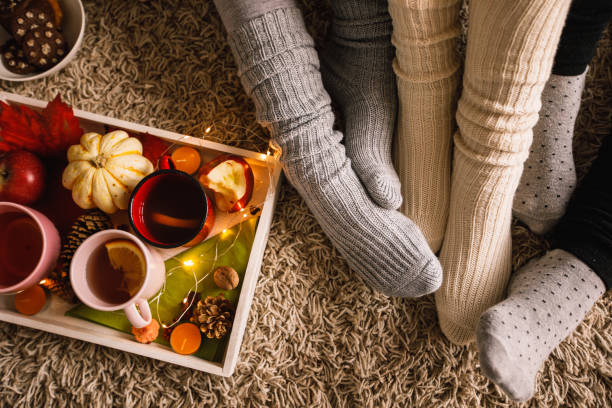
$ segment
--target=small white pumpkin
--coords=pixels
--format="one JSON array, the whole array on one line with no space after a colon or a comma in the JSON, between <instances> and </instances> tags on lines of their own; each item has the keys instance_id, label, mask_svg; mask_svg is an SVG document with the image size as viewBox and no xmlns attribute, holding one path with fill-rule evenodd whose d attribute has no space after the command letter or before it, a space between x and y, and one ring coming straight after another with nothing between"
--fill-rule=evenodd
<instances>
[{"instance_id":1,"label":"small white pumpkin","mask_svg":"<svg viewBox=\"0 0 612 408\"><path fill-rule=\"evenodd\" d=\"M106 134L88 133L83 134L78 145L74 145L69 148L67 154L69 164L64 171L62 177L63 186L72 190L72 196L77 205L84 209L89 209L97 207L110 215L120 209L127 209L131 192L141 179L152 172L154 168L151 162L142 155L142 143L137 139L129 136L125 131L118 130Z\"/></svg>"}]
</instances>

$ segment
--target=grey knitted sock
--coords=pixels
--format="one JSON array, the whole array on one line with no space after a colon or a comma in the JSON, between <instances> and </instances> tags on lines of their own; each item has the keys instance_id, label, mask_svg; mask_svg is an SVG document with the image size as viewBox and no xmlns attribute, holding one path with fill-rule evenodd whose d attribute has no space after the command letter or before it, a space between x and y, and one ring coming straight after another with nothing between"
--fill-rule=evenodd
<instances>
[{"instance_id":1,"label":"grey knitted sock","mask_svg":"<svg viewBox=\"0 0 612 408\"><path fill-rule=\"evenodd\" d=\"M532 261L518 271L512 279L509 288L509 295L506 300L488 309L480 318L477 330L477 338L481 367L486 376L498 385L513 399L519 401L527 400L533 395L536 374L553 349L576 328L600 296L604 293L605 287L598 275L572 254L556 248L539 259Z\"/></svg>"},{"instance_id":2,"label":"grey knitted sock","mask_svg":"<svg viewBox=\"0 0 612 408\"><path fill-rule=\"evenodd\" d=\"M576 185L576 174L572 150L572 142L575 122L580 106L581 96L584 86L586 72L576 77L551 75L542 94L542 106L539 120L533 132L533 140L528 158L524 165L523 174L513 202L513 214L526 224L534 233L542 234L551 230L564 213Z\"/></svg>"},{"instance_id":3,"label":"grey knitted sock","mask_svg":"<svg viewBox=\"0 0 612 408\"><path fill-rule=\"evenodd\" d=\"M392 65L394 49L391 43L392 23L386 0L336 0L331 3L334 14L325 47L321 53L321 70L325 87L341 109L345 124L345 143L347 154L351 159L354 169L374 201L383 208L396 209L402 204L401 185L392 163L391 149L397 110L397 90Z\"/></svg>"},{"instance_id":4,"label":"grey knitted sock","mask_svg":"<svg viewBox=\"0 0 612 408\"><path fill-rule=\"evenodd\" d=\"M295 0L214 0L215 5L220 15L227 32L232 32L237 29L246 22L273 10L281 8L296 7Z\"/></svg>"},{"instance_id":5,"label":"grey knitted sock","mask_svg":"<svg viewBox=\"0 0 612 408\"><path fill-rule=\"evenodd\" d=\"M353 170L341 142L342 134L332 130L334 117L330 107L330 99L322 84L317 56L312 38L307 33L300 11L295 7L274 10L247 22L238 29L229 33L229 42L235 57L242 83L248 95L254 100L258 121L270 131L273 139L282 149L281 161L287 178L302 196L327 235L349 264L368 284L390 296L415 297L434 292L441 283L441 267L417 226L399 212L383 209L372 203Z\"/></svg>"}]
</instances>

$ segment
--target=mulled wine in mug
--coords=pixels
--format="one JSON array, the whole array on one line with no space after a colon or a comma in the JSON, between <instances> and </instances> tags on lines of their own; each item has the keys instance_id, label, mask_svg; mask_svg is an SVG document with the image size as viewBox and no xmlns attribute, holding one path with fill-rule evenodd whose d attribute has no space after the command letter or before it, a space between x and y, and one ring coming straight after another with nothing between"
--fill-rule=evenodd
<instances>
[{"instance_id":1,"label":"mulled wine in mug","mask_svg":"<svg viewBox=\"0 0 612 408\"><path fill-rule=\"evenodd\" d=\"M186 173L172 168L164 168L144 177L132 192L128 210L131 225L137 235L147 243L160 248L173 248L181 246L192 246L204 240L210 232L214 223L214 208L208 196L198 181Z\"/></svg>"}]
</instances>

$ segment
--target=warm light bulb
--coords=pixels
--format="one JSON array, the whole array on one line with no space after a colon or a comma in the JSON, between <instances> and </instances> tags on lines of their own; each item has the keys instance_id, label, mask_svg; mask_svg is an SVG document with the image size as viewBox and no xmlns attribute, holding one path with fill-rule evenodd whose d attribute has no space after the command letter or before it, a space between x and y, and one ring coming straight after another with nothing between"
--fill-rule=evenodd
<instances>
[{"instance_id":1,"label":"warm light bulb","mask_svg":"<svg viewBox=\"0 0 612 408\"><path fill-rule=\"evenodd\" d=\"M205 133L210 133L211 129L211 127L207 127L205 131Z\"/></svg>"},{"instance_id":2,"label":"warm light bulb","mask_svg":"<svg viewBox=\"0 0 612 408\"><path fill-rule=\"evenodd\" d=\"M188 298L186 296L183 300L183 304L186 304L188 302Z\"/></svg>"},{"instance_id":3,"label":"warm light bulb","mask_svg":"<svg viewBox=\"0 0 612 408\"><path fill-rule=\"evenodd\" d=\"M47 282L46 279L44 279L40 281L39 284L43 285L44 284Z\"/></svg>"},{"instance_id":4,"label":"warm light bulb","mask_svg":"<svg viewBox=\"0 0 612 408\"><path fill-rule=\"evenodd\" d=\"M261 160L265 160L267 159L267 155L265 154L261 154L260 156Z\"/></svg>"},{"instance_id":5,"label":"warm light bulb","mask_svg":"<svg viewBox=\"0 0 612 408\"><path fill-rule=\"evenodd\" d=\"M247 214L245 214L244 213L243 218L247 218Z\"/></svg>"},{"instance_id":6,"label":"warm light bulb","mask_svg":"<svg viewBox=\"0 0 612 408\"><path fill-rule=\"evenodd\" d=\"M227 231L227 229L223 229L222 232L224 235Z\"/></svg>"},{"instance_id":7,"label":"warm light bulb","mask_svg":"<svg viewBox=\"0 0 612 408\"><path fill-rule=\"evenodd\" d=\"M192 260L187 260L182 263L186 266L190 266L189 267L194 265L194 261Z\"/></svg>"}]
</instances>

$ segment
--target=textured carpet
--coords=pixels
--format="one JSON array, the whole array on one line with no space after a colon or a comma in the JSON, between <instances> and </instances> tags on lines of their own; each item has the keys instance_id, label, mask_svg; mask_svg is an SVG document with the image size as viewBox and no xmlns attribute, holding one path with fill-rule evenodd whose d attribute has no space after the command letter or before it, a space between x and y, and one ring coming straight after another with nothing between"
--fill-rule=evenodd
<instances>
[{"instance_id":1,"label":"textured carpet","mask_svg":"<svg viewBox=\"0 0 612 408\"><path fill-rule=\"evenodd\" d=\"M389 299L367 289L332 248L302 200L290 186L283 185L236 372L227 379L62 337L0 322L0 407L197 406L349 407L436 406L502 407L515 406L480 373L476 349L454 346L439 331L432 297L416 300ZM59 91L72 104L88 111L200 136L209 125L216 123L215 137L240 146L265 151L267 136L254 121L253 107L241 89L219 18L211 1L198 0L141 2L120 0L85 1L89 23L81 55L61 73L50 78L24 84L0 83L3 90L49 100ZM538 406L607 407L612 399L612 297L601 299L584 322L549 358L538 379L537 394L527 405ZM589 75L578 125L576 149L579 173L584 174L612 120L612 43L608 35L601 46ZM544 250L547 245L519 225L514 225L515 247L514 263L518 266ZM323 37L329 16L325 6L311 1L303 5L308 24L318 41Z\"/></svg>"}]
</instances>

